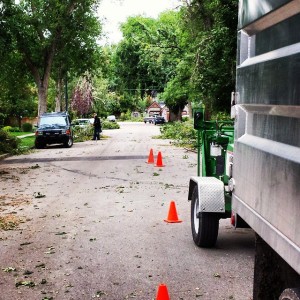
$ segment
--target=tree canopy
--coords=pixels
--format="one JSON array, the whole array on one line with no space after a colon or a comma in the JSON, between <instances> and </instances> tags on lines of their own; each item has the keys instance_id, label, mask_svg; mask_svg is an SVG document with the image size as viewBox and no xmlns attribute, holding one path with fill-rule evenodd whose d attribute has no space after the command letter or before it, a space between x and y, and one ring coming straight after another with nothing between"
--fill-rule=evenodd
<instances>
[{"instance_id":1,"label":"tree canopy","mask_svg":"<svg viewBox=\"0 0 300 300\"><path fill-rule=\"evenodd\" d=\"M236 41L238 2L237 0L186 0L185 19L189 42L192 45L191 52L194 56L193 68L192 72L191 81L197 95L199 95L210 111L228 111L230 107L230 95L233 90L234 92L235 82Z\"/></svg>"},{"instance_id":2,"label":"tree canopy","mask_svg":"<svg viewBox=\"0 0 300 300\"><path fill-rule=\"evenodd\" d=\"M14 51L19 54L32 76L36 85L38 93L38 114L44 113L47 109L47 95L52 68L55 64L57 70L56 75L58 78L68 71L74 69L79 72L88 68L95 60L91 59L97 48L95 37L99 36L101 28L95 14L97 0L68 0L62 2L58 0L45 1L41 0L21 0L19 4L6 0L1 7L1 23L6 25L1 28L5 41L4 42L9 45L9 49ZM1 52L6 51L6 48L1 48Z\"/></svg>"},{"instance_id":3,"label":"tree canopy","mask_svg":"<svg viewBox=\"0 0 300 300\"><path fill-rule=\"evenodd\" d=\"M38 103L37 111L38 115L47 110L49 102L56 110L62 109L63 86L67 78L69 83L69 94L80 96L83 88L78 82L83 82L83 75L87 70L90 75L89 97L73 97L71 108L76 110L79 114L88 114L90 109L97 110L100 115L127 113L134 110L143 111L153 97L165 103L169 107L173 120L180 119L182 110L188 102L204 103L210 112L230 110L230 93L234 90L235 74L236 36L238 0L182 0L181 5L177 10L164 12L156 19L140 16L129 17L121 26L123 38L117 45L99 47L98 40L101 35L101 24L96 15L97 5L100 0L51 0L46 2L42 0L20 0L19 5L10 0L4 0L0 6L0 58L3 62L0 66L0 103L10 103L0 112L9 115L14 111L21 115L23 111L33 111L32 107ZM49 85L51 92L51 98L56 98L56 105L54 99L49 100L48 93Z\"/></svg>"},{"instance_id":4,"label":"tree canopy","mask_svg":"<svg viewBox=\"0 0 300 300\"><path fill-rule=\"evenodd\" d=\"M128 18L127 22L122 25L122 30L124 38L117 46L114 56L114 67L116 71L116 79L118 90L127 89L139 90L142 98L148 90L158 92L161 100L165 102L171 111L175 119L180 119L183 107L189 102L203 102L211 112L229 110L230 104L230 94L234 90L235 72L237 7L237 0L194 0L192 1L183 1L184 5L177 11L169 11L161 14L158 19L145 18L140 16Z\"/></svg>"}]
</instances>

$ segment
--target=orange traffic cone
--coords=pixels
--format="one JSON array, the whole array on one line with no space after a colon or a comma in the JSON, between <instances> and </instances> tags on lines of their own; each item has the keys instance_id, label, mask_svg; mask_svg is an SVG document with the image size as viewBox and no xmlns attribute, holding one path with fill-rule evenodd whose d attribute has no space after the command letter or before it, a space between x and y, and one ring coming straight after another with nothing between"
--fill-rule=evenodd
<instances>
[{"instance_id":1,"label":"orange traffic cone","mask_svg":"<svg viewBox=\"0 0 300 300\"><path fill-rule=\"evenodd\" d=\"M160 284L158 290L156 300L170 300L170 298L168 292L167 286L164 284Z\"/></svg>"},{"instance_id":2,"label":"orange traffic cone","mask_svg":"<svg viewBox=\"0 0 300 300\"><path fill-rule=\"evenodd\" d=\"M156 167L164 167L165 165L164 166L162 160L162 156L161 152L158 152L157 160L156 165Z\"/></svg>"},{"instance_id":3,"label":"orange traffic cone","mask_svg":"<svg viewBox=\"0 0 300 300\"><path fill-rule=\"evenodd\" d=\"M150 164L154 164L154 159L153 150L151 147L150 152L148 158L148 159L147 163Z\"/></svg>"},{"instance_id":4,"label":"orange traffic cone","mask_svg":"<svg viewBox=\"0 0 300 300\"><path fill-rule=\"evenodd\" d=\"M179 223L183 221L178 219L178 218L175 202L173 201L171 201L170 204L168 216L168 218L164 220L165 222L170 223Z\"/></svg>"}]
</instances>

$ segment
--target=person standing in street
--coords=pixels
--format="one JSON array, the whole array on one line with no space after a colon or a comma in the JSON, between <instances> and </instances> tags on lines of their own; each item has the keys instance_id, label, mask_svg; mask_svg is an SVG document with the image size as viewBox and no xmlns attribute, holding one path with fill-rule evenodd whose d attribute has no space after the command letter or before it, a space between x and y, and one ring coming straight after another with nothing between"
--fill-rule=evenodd
<instances>
[{"instance_id":1,"label":"person standing in street","mask_svg":"<svg viewBox=\"0 0 300 300\"><path fill-rule=\"evenodd\" d=\"M97 113L94 113L94 124L93 122L94 129L94 133L92 141L93 140L100 140L100 133L102 132L101 127L101 123L100 119L97 115Z\"/></svg>"}]
</instances>

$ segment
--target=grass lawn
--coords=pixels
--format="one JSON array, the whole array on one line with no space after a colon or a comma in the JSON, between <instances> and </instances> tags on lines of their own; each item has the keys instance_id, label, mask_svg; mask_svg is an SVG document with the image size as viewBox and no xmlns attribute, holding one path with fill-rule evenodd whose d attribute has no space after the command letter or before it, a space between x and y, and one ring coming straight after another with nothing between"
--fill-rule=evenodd
<instances>
[{"instance_id":1,"label":"grass lawn","mask_svg":"<svg viewBox=\"0 0 300 300\"><path fill-rule=\"evenodd\" d=\"M21 152L29 150L34 147L35 135L30 136L26 137L20 139L20 144L19 148L21 151ZM9 132L9 134L15 137L31 134L34 134L30 132Z\"/></svg>"},{"instance_id":2,"label":"grass lawn","mask_svg":"<svg viewBox=\"0 0 300 300\"><path fill-rule=\"evenodd\" d=\"M26 137L19 140L21 140L20 147L23 150L28 150L34 147L35 136L28 136L30 137Z\"/></svg>"}]
</instances>

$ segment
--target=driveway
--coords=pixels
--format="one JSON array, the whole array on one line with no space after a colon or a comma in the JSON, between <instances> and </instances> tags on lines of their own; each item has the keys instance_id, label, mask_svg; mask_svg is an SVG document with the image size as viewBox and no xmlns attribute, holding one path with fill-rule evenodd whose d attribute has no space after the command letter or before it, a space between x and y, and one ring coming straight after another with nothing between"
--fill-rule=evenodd
<instances>
[{"instance_id":1,"label":"driveway","mask_svg":"<svg viewBox=\"0 0 300 300\"><path fill-rule=\"evenodd\" d=\"M0 222L11 220L6 225L6 230L0 230L0 300L95 299L155 299L158 286L162 283L166 284L172 300L179 299L219 299L252 300L252 288L254 253L254 236L252 231L244 229L234 230L228 220L222 220L217 245L215 249L200 249L193 244L190 227L190 204L187 200L189 177L197 174L197 155L171 145L169 141L151 138L159 134L159 126L141 123L120 123L120 130L103 131L110 138L103 140L78 143L69 149L54 146L25 155L10 157L0 162ZM168 216L170 201L175 201L178 214L183 223L169 224L163 221ZM151 147L156 158L161 151L164 168L146 163Z\"/></svg>"}]
</instances>

